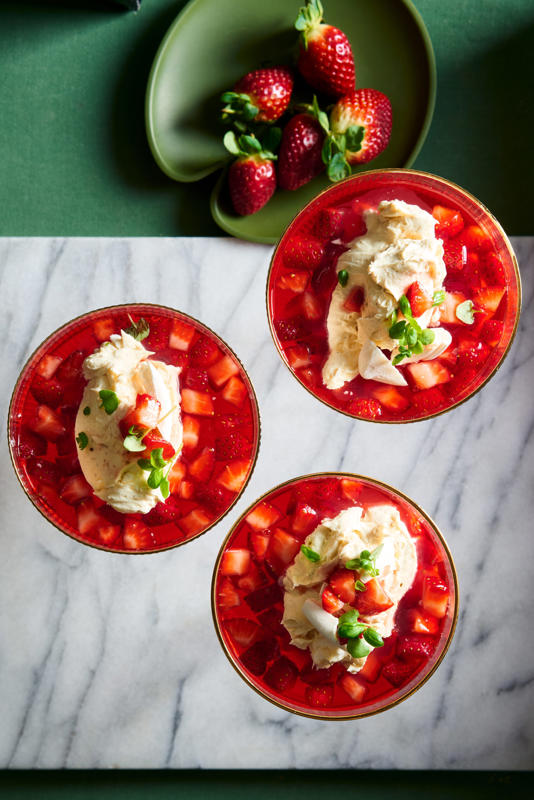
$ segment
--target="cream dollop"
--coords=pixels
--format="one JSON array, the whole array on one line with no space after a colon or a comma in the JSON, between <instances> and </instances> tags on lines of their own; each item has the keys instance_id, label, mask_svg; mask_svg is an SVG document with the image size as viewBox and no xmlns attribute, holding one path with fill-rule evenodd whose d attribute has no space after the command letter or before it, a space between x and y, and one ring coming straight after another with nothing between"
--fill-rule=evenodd
<instances>
[{"instance_id":1,"label":"cream dollop","mask_svg":"<svg viewBox=\"0 0 534 800\"><path fill-rule=\"evenodd\" d=\"M284 612L282 622L291 636L291 643L301 649L309 649L314 665L318 668L326 668L337 662L343 662L351 673L359 671L365 663L366 658L354 659L335 637L338 620L322 608L321 595L328 578L335 569L343 567L348 560L359 557L363 550L373 550L382 545L376 564L381 585L394 603L388 610L371 615L360 615L361 619L385 638L392 633L397 605L413 582L417 567L417 558L415 546L395 506L387 504L368 507L364 514L362 507L350 507L331 519L324 519L306 539L305 544L321 556L319 561L310 561L301 551L284 576ZM368 575L361 575L364 582L370 579Z\"/></svg>"},{"instance_id":2,"label":"cream dollop","mask_svg":"<svg viewBox=\"0 0 534 800\"><path fill-rule=\"evenodd\" d=\"M75 422L75 437L84 432L88 439L87 446L82 449L78 446L78 455L82 472L97 496L122 513L147 513L159 502L164 500L160 489L151 489L147 483L148 472L142 470L137 463L140 454L125 450L119 423L135 405L138 394L148 394L156 398L161 406L161 423L157 425L163 438L170 442L177 454L173 461L178 457L182 442L182 427L180 413L179 368L149 358L152 354L138 341L123 330L120 335L114 334L83 362L83 372L87 382ZM119 401L118 407L111 415L105 412L99 394L102 389L114 391Z\"/></svg>"},{"instance_id":3,"label":"cream dollop","mask_svg":"<svg viewBox=\"0 0 534 800\"><path fill-rule=\"evenodd\" d=\"M406 385L406 380L392 362L397 352L397 342L390 338L388 319L397 308L399 299L413 282L418 281L430 296L442 288L446 275L442 241L435 236L435 219L420 207L399 200L381 201L376 210L365 211L367 232L354 240L349 250L342 254L338 260L336 270L347 270L348 280L345 286L337 285L333 292L327 319L329 354L323 368L323 381L329 389L338 389L357 376L395 385ZM435 335L434 342L426 346L421 354L405 359L403 363L432 359L444 352L452 340L448 331L439 327L439 309L431 308L417 319L422 328L432 326ZM360 286L363 291L363 303L359 312L347 310L344 306L353 291Z\"/></svg>"}]
</instances>

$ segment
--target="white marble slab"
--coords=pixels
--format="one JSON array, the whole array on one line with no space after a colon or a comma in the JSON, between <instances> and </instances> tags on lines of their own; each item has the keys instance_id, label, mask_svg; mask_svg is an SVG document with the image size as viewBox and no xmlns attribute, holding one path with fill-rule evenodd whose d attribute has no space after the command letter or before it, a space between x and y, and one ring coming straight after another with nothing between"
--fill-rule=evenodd
<instances>
[{"instance_id":1,"label":"white marble slab","mask_svg":"<svg viewBox=\"0 0 534 800\"><path fill-rule=\"evenodd\" d=\"M2 431L0 561L0 767L201 767L312 768L325 767L518 769L532 767L534 746L532 620L534 616L533 473L534 238L515 240L524 279L524 307L518 336L503 367L481 394L454 411L427 423L388 427L353 421L326 408L301 388L282 364L270 339L263 296L270 249L229 239L0 239L1 348L4 381L2 408L5 415L13 383L28 354L52 330L75 315L103 305L131 301L148 301L171 305L198 317L222 335L243 359L258 392L263 424L261 455L245 496L231 514L206 536L174 551L142 558L111 555L86 548L61 535L34 510L15 479ZM212 628L209 599L212 564L228 527L255 496L288 477L325 469L344 469L378 477L409 493L435 518L449 542L460 574L461 613L456 637L442 667L424 688L392 711L357 722L329 723L304 719L279 710L249 690L226 661Z\"/></svg>"}]
</instances>

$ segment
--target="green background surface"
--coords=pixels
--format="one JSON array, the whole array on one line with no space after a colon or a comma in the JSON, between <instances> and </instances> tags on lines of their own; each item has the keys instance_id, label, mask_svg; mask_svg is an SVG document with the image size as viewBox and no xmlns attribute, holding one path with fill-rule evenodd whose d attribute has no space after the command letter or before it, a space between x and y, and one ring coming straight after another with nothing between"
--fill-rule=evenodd
<instances>
[{"instance_id":1,"label":"green background surface","mask_svg":"<svg viewBox=\"0 0 534 800\"><path fill-rule=\"evenodd\" d=\"M145 0L136 14L102 0L18 0L0 3L0 235L221 235L211 217L208 202L215 175L195 184L176 184L160 172L150 155L144 131L144 94L150 66L163 35L185 0ZM415 0L433 39L438 69L437 107L429 136L414 166L450 178L474 193L496 214L510 234L534 234L534 220L524 199L534 176L531 131L534 127L534 105L532 101L534 36L534 1L526 0Z\"/></svg>"}]
</instances>

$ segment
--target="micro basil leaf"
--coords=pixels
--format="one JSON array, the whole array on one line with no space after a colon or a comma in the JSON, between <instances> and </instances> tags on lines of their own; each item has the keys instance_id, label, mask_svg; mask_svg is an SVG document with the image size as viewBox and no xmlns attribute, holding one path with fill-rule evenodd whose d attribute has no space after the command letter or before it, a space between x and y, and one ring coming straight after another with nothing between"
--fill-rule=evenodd
<instances>
[{"instance_id":1,"label":"micro basil leaf","mask_svg":"<svg viewBox=\"0 0 534 800\"><path fill-rule=\"evenodd\" d=\"M159 486L161 493L165 500L169 495L170 493L170 489L168 479L164 476L161 481Z\"/></svg>"},{"instance_id":2,"label":"micro basil leaf","mask_svg":"<svg viewBox=\"0 0 534 800\"><path fill-rule=\"evenodd\" d=\"M80 432L76 438L76 441L80 450L83 450L87 447L88 443L88 437L86 433L84 432Z\"/></svg>"},{"instance_id":3,"label":"micro basil leaf","mask_svg":"<svg viewBox=\"0 0 534 800\"><path fill-rule=\"evenodd\" d=\"M406 332L406 340L409 347L413 347L417 342L418 338L418 334L414 327L410 326Z\"/></svg>"},{"instance_id":4,"label":"micro basil leaf","mask_svg":"<svg viewBox=\"0 0 534 800\"><path fill-rule=\"evenodd\" d=\"M123 447L127 450L131 452L141 452L147 448L140 438L134 435L127 435L123 441Z\"/></svg>"},{"instance_id":5,"label":"micro basil leaf","mask_svg":"<svg viewBox=\"0 0 534 800\"><path fill-rule=\"evenodd\" d=\"M424 329L420 335L420 339L421 343L425 346L432 343L435 338L435 332L429 329Z\"/></svg>"},{"instance_id":6,"label":"micro basil leaf","mask_svg":"<svg viewBox=\"0 0 534 800\"><path fill-rule=\"evenodd\" d=\"M366 591L366 586L364 582L358 579L355 583L355 587L356 591L363 592L361 591Z\"/></svg>"},{"instance_id":7,"label":"micro basil leaf","mask_svg":"<svg viewBox=\"0 0 534 800\"><path fill-rule=\"evenodd\" d=\"M153 469L149 475L147 479L147 483L149 487L153 489L157 489L160 485L164 477L163 469Z\"/></svg>"},{"instance_id":8,"label":"micro basil leaf","mask_svg":"<svg viewBox=\"0 0 534 800\"><path fill-rule=\"evenodd\" d=\"M339 271L337 275L340 286L345 287L347 284L349 276L347 269L343 269Z\"/></svg>"},{"instance_id":9,"label":"micro basil leaf","mask_svg":"<svg viewBox=\"0 0 534 800\"><path fill-rule=\"evenodd\" d=\"M119 401L118 397L114 391L110 390L99 390L99 396L102 402L100 407L105 409L106 414L110 415L115 412L119 405Z\"/></svg>"},{"instance_id":10,"label":"micro basil leaf","mask_svg":"<svg viewBox=\"0 0 534 800\"><path fill-rule=\"evenodd\" d=\"M406 323L405 319L400 321L396 322L390 327L389 332L389 336L394 339L400 339L404 332L406 327Z\"/></svg>"},{"instance_id":11,"label":"micro basil leaf","mask_svg":"<svg viewBox=\"0 0 534 800\"><path fill-rule=\"evenodd\" d=\"M337 635L341 638L353 638L362 632L355 629L361 624L358 620L359 615L357 610L351 609L339 618L337 630Z\"/></svg>"},{"instance_id":12,"label":"micro basil leaf","mask_svg":"<svg viewBox=\"0 0 534 800\"><path fill-rule=\"evenodd\" d=\"M432 306L438 306L442 304L445 300L445 291L443 290L436 290L433 295L432 302Z\"/></svg>"},{"instance_id":13,"label":"micro basil leaf","mask_svg":"<svg viewBox=\"0 0 534 800\"><path fill-rule=\"evenodd\" d=\"M87 416L90 415L91 411L90 407L89 406L85 406L83 410L83 415Z\"/></svg>"},{"instance_id":14,"label":"micro basil leaf","mask_svg":"<svg viewBox=\"0 0 534 800\"><path fill-rule=\"evenodd\" d=\"M125 329L125 332L132 336L132 337L138 341L142 341L149 335L150 331L150 327L147 321L142 317L137 323L133 321L130 316L131 324L129 327Z\"/></svg>"},{"instance_id":15,"label":"micro basil leaf","mask_svg":"<svg viewBox=\"0 0 534 800\"><path fill-rule=\"evenodd\" d=\"M304 545L301 546L301 551L306 558L312 562L317 562L320 560L320 556L317 552L310 548Z\"/></svg>"},{"instance_id":16,"label":"micro basil leaf","mask_svg":"<svg viewBox=\"0 0 534 800\"><path fill-rule=\"evenodd\" d=\"M136 462L141 468L142 469L146 471L152 471L153 468L151 462L147 459L140 459Z\"/></svg>"},{"instance_id":17,"label":"micro basil leaf","mask_svg":"<svg viewBox=\"0 0 534 800\"><path fill-rule=\"evenodd\" d=\"M363 634L364 638L368 643L374 647L381 647L384 645L384 641L380 634L372 628L367 628Z\"/></svg>"},{"instance_id":18,"label":"micro basil leaf","mask_svg":"<svg viewBox=\"0 0 534 800\"><path fill-rule=\"evenodd\" d=\"M471 300L467 300L457 305L455 314L458 319L466 324L473 324L474 320L474 314L478 312L474 311L474 308Z\"/></svg>"},{"instance_id":19,"label":"micro basil leaf","mask_svg":"<svg viewBox=\"0 0 534 800\"><path fill-rule=\"evenodd\" d=\"M413 354L420 354L422 353L424 349L424 345L422 341L418 340L414 345L412 349ZM405 354L408 355L410 354Z\"/></svg>"},{"instance_id":20,"label":"micro basil leaf","mask_svg":"<svg viewBox=\"0 0 534 800\"><path fill-rule=\"evenodd\" d=\"M369 647L359 638L351 639L347 642L347 649L351 656L356 659L365 658L371 652Z\"/></svg>"},{"instance_id":21,"label":"micro basil leaf","mask_svg":"<svg viewBox=\"0 0 534 800\"><path fill-rule=\"evenodd\" d=\"M399 300L399 307L404 316L408 318L412 318L411 307L409 302L406 296L402 295Z\"/></svg>"},{"instance_id":22,"label":"micro basil leaf","mask_svg":"<svg viewBox=\"0 0 534 800\"><path fill-rule=\"evenodd\" d=\"M151 451L150 456L150 461L153 467L162 468L166 465L166 461L163 457L163 448L156 448Z\"/></svg>"}]
</instances>

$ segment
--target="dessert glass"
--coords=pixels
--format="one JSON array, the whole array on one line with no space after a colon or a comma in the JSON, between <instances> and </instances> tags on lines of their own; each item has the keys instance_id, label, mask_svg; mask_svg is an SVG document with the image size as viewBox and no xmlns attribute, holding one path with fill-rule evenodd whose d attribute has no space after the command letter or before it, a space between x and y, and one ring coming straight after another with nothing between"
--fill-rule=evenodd
<instances>
[{"instance_id":1,"label":"dessert glass","mask_svg":"<svg viewBox=\"0 0 534 800\"><path fill-rule=\"evenodd\" d=\"M135 303L104 308L89 312L65 324L49 336L32 354L23 368L13 391L8 418L8 440L12 462L19 481L34 506L58 529L82 543L108 551L126 553L156 552L180 545L206 532L230 510L246 486L254 467L259 447L260 425L258 405L252 384L236 355L214 332L190 316L160 305ZM189 417L188 433L177 464L182 465L174 474L170 497L146 514L121 514L97 498L81 475L74 435L74 422L85 384L81 368L83 360L108 338L143 317L150 325L150 334L141 343L155 354L150 358L181 367L180 389L189 388L189 400L205 396L212 399L206 413L196 414L182 405L182 421ZM47 438L31 428L38 405L52 410L45 412L59 428ZM215 458L209 475L203 474L205 462L199 462L191 475L190 468L205 450L213 450ZM208 369L225 357L226 371L209 378ZM132 534L125 536L127 520Z\"/></svg>"},{"instance_id":2,"label":"dessert glass","mask_svg":"<svg viewBox=\"0 0 534 800\"><path fill-rule=\"evenodd\" d=\"M412 694L430 678L443 659L452 639L458 614L458 585L455 567L445 540L433 521L406 495L379 481L348 473L317 473L289 480L264 494L247 509L233 526L222 545L214 569L212 584L212 609L215 628L223 649L231 664L250 687L267 700L284 709L305 716L323 719L351 719L372 715L392 707ZM282 624L283 596L280 580L298 552L310 529L303 520L302 503L318 512L311 529L322 519L335 516L343 509L356 505L367 506L384 503L394 504L416 545L418 564L414 582L399 603L392 634L368 658L361 672L351 676L342 665L336 664L326 669L313 669L309 652L291 645L288 633ZM426 612L436 599L430 590L437 584L441 585L438 616ZM421 644L426 656L416 657L408 652L415 642ZM242 574L231 574L234 562Z\"/></svg>"},{"instance_id":3,"label":"dessert glass","mask_svg":"<svg viewBox=\"0 0 534 800\"><path fill-rule=\"evenodd\" d=\"M482 388L496 372L510 348L517 327L521 302L521 287L517 260L506 234L491 213L472 195L445 179L417 171L388 169L361 173L330 187L316 197L297 215L280 240L272 257L267 282L267 312L273 340L285 364L304 387L325 404L351 417L389 423L427 419L457 406ZM449 378L444 382L421 391L408 379L408 387L396 387L357 377L339 389L330 390L323 384L321 370L328 354L326 323L330 298L337 281L336 262L353 238L365 232L363 210L377 206L380 201L395 199L415 204L430 212L437 205L459 211L465 223L464 230L453 237L444 236L445 262L449 269L443 287L458 299L473 299L478 312L471 326L454 317L453 324L442 323L452 334L453 342L439 360Z\"/></svg>"}]
</instances>

